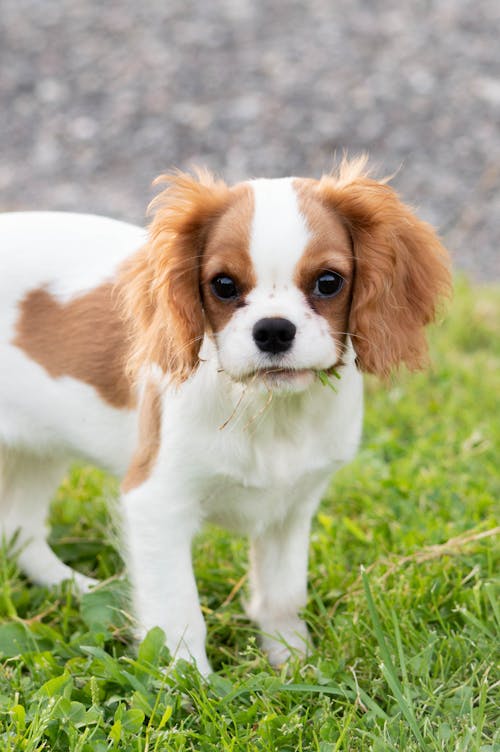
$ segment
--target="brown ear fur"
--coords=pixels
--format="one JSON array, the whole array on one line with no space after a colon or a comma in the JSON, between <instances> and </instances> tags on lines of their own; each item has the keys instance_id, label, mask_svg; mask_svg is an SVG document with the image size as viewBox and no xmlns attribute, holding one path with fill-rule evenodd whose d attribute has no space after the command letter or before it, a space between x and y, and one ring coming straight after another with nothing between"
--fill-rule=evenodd
<instances>
[{"instance_id":1,"label":"brown ear fur","mask_svg":"<svg viewBox=\"0 0 500 752\"><path fill-rule=\"evenodd\" d=\"M133 375L143 364L156 363L178 383L186 379L196 367L205 327L199 289L199 267L207 234L213 221L225 210L229 200L229 188L221 181L216 181L208 172L198 171L195 177L181 172L160 176L154 183L167 182L168 186L150 205L157 211L149 230L149 242L124 266L118 285L125 314L132 322L132 338L129 365Z\"/></svg>"},{"instance_id":2,"label":"brown ear fur","mask_svg":"<svg viewBox=\"0 0 500 752\"><path fill-rule=\"evenodd\" d=\"M427 345L423 327L434 319L439 298L451 292L451 278L448 265L448 255L431 226L417 218L409 208L401 202L394 190L384 182L374 181L364 170L366 159L360 158L351 162L343 161L337 176L323 176L318 186L322 199L343 217L351 234L355 259L355 276L349 326L360 370L386 377L394 367L404 363L410 369L423 368L427 362Z\"/></svg>"}]
</instances>

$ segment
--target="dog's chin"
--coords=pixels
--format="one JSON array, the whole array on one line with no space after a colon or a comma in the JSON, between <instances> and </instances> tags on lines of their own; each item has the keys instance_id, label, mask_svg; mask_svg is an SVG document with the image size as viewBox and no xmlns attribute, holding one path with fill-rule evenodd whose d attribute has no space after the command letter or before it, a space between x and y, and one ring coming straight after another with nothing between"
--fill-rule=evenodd
<instances>
[{"instance_id":1,"label":"dog's chin","mask_svg":"<svg viewBox=\"0 0 500 752\"><path fill-rule=\"evenodd\" d=\"M265 368L259 369L238 377L237 381L253 388L276 392L300 392L310 387L316 378L316 372L312 369L298 369L282 367L276 367L272 368Z\"/></svg>"}]
</instances>

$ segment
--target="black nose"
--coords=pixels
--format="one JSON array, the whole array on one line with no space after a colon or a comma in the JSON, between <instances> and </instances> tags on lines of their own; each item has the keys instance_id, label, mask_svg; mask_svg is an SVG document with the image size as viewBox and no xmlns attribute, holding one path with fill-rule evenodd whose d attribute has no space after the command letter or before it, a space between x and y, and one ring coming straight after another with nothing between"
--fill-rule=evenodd
<instances>
[{"instance_id":1,"label":"black nose","mask_svg":"<svg viewBox=\"0 0 500 752\"><path fill-rule=\"evenodd\" d=\"M272 318L263 318L256 323L253 328L253 337L258 347L261 351L275 354L287 351L291 346L296 333L296 326L290 321L286 319L278 317Z\"/></svg>"}]
</instances>

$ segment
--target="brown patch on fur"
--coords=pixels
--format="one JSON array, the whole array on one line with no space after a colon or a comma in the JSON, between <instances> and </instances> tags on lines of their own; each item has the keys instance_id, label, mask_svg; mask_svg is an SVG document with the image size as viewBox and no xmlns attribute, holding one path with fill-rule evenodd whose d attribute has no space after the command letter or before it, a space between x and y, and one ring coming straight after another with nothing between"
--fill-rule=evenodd
<instances>
[{"instance_id":1,"label":"brown patch on fur","mask_svg":"<svg viewBox=\"0 0 500 752\"><path fill-rule=\"evenodd\" d=\"M106 283L67 302L60 302L43 287L30 291L20 303L20 315L16 325L16 335L13 343L46 370L52 377L71 376L95 388L102 398L116 408L133 408L135 399L125 369L127 350L127 332L113 299L113 287L111 283Z\"/></svg>"},{"instance_id":2,"label":"brown patch on fur","mask_svg":"<svg viewBox=\"0 0 500 752\"><path fill-rule=\"evenodd\" d=\"M219 332L232 316L236 308L244 304L245 297L256 284L256 280L249 251L252 219L254 211L253 193L249 185L239 185L231 189L232 201L229 207L213 226L209 236L202 262L201 281L203 296L203 304L211 332ZM223 301L214 296L210 288L210 282L218 274L226 275L235 281L241 297L236 301Z\"/></svg>"},{"instance_id":3,"label":"brown patch on fur","mask_svg":"<svg viewBox=\"0 0 500 752\"><path fill-rule=\"evenodd\" d=\"M299 209L304 217L311 235L311 239L294 271L294 282L305 294L313 310L327 320L331 334L335 339L341 353L346 341L354 267L351 239L343 221L336 213L327 208L316 192L317 181L297 178L294 183L298 198ZM344 278L344 284L340 292L333 298L321 298L313 295L314 285L319 275L326 271L335 271Z\"/></svg>"},{"instance_id":4,"label":"brown patch on fur","mask_svg":"<svg viewBox=\"0 0 500 752\"><path fill-rule=\"evenodd\" d=\"M139 409L139 422L138 445L121 486L122 491L126 493L137 487L147 480L151 473L157 458L161 440L161 395L157 386L151 382L147 382Z\"/></svg>"},{"instance_id":5,"label":"brown patch on fur","mask_svg":"<svg viewBox=\"0 0 500 752\"><path fill-rule=\"evenodd\" d=\"M232 192L224 182L215 180L208 172L199 171L195 177L181 172L160 177L156 182L168 182L169 186L151 204L157 211L150 228L150 242L124 266L118 282L124 315L130 320L132 328L132 343L129 364L131 373L136 375L142 364L155 362L178 383L187 379L199 363L198 357L205 330L205 322L200 293L200 265L210 229L231 203Z\"/></svg>"},{"instance_id":6,"label":"brown patch on fur","mask_svg":"<svg viewBox=\"0 0 500 752\"><path fill-rule=\"evenodd\" d=\"M379 182L370 178L365 170L366 158L362 158L349 162L344 160L336 176L325 176L317 183L316 192L326 206L344 219L351 236L354 250L355 275L349 325L359 365L362 370L384 376L401 363L412 369L418 369L427 365L427 347L424 326L434 320L440 299L451 292L451 279L448 255L431 226L417 218L385 181Z\"/></svg>"}]
</instances>

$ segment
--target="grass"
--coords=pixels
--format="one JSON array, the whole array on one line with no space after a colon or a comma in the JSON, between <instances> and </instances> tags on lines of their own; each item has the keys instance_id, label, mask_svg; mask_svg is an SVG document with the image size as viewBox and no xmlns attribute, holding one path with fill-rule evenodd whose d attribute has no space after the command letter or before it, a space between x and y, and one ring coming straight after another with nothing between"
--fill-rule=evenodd
<instances>
[{"instance_id":1,"label":"grass","mask_svg":"<svg viewBox=\"0 0 500 752\"><path fill-rule=\"evenodd\" d=\"M15 540L0 559L0 750L80 752L186 750L252 750L336 752L340 750L491 752L500 750L499 553L498 393L500 290L458 283L453 306L444 325L432 331L433 368L425 374L403 374L389 386L367 382L365 436L359 457L336 476L316 518L311 542L310 597L305 615L317 646L306 664L293 663L279 673L271 669L259 651L254 628L242 615L246 550L244 541L212 528L197 540L195 550L197 576L209 632L208 653L217 672L206 685L187 663L168 673L161 672L167 660L160 630L152 630L137 652L131 647L123 584L112 576L122 568L105 502L116 493L116 482L93 469L77 467L59 491L52 510L52 545L74 567L110 581L79 601L68 584L52 590L31 586L20 576L15 561Z\"/></svg>"}]
</instances>

